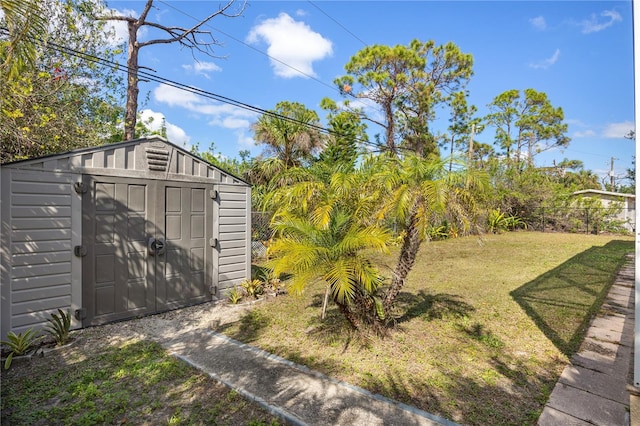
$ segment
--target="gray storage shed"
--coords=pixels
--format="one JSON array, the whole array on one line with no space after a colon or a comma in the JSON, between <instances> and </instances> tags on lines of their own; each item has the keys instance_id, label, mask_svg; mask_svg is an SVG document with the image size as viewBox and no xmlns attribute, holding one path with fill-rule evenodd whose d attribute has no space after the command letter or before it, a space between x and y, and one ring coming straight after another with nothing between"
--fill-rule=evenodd
<instances>
[{"instance_id":1,"label":"gray storage shed","mask_svg":"<svg viewBox=\"0 0 640 426\"><path fill-rule=\"evenodd\" d=\"M0 248L1 330L3 339L10 330L18 332L44 324L50 313L59 308L73 312L73 329L159 312L224 297L224 290L250 277L251 269L251 188L246 182L212 165L159 137L128 141L0 165Z\"/></svg>"}]
</instances>

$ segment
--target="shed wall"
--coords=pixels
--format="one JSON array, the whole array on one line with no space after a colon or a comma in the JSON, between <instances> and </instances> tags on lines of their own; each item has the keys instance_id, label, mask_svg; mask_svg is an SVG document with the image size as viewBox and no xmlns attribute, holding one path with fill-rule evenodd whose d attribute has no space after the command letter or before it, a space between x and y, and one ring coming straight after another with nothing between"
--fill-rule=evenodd
<instances>
[{"instance_id":1,"label":"shed wall","mask_svg":"<svg viewBox=\"0 0 640 426\"><path fill-rule=\"evenodd\" d=\"M246 278L251 278L251 260L250 241L251 225L250 221L251 203L251 192L249 187L234 185L219 185L218 189L220 201L218 215L219 258L218 263L219 279L218 283L222 298L225 290L238 284Z\"/></svg>"},{"instance_id":2,"label":"shed wall","mask_svg":"<svg viewBox=\"0 0 640 426\"><path fill-rule=\"evenodd\" d=\"M6 336L9 330L20 332L32 327L44 325L50 313L59 309L73 311L81 305L81 294L77 290L81 284L79 259L73 256L73 246L80 244L81 225L79 221L80 207L80 198L73 189L74 178L73 174L41 170L26 170L2 168L3 190L2 221L3 258L2 290L2 337ZM74 329L80 324L74 320Z\"/></svg>"}]
</instances>

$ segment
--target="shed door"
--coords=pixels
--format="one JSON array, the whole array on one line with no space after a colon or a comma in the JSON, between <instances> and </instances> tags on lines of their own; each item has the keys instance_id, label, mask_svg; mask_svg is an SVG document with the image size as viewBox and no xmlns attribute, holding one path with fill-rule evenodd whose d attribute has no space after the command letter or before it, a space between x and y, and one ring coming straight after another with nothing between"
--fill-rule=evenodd
<instances>
[{"instance_id":1,"label":"shed door","mask_svg":"<svg viewBox=\"0 0 640 426\"><path fill-rule=\"evenodd\" d=\"M88 250L83 260L83 306L85 310L84 326L124 319L211 300L212 270L214 250L208 244L213 232L213 200L207 196L210 185L121 178L85 176L88 191L83 196L83 246Z\"/></svg>"},{"instance_id":2,"label":"shed door","mask_svg":"<svg viewBox=\"0 0 640 426\"><path fill-rule=\"evenodd\" d=\"M156 211L159 228L157 234L160 238L164 238L166 248L163 255L156 256L156 297L158 310L164 310L211 300L211 287L214 283L207 283L207 271L211 271L213 250L209 243L212 232L212 200L209 196L206 185L180 183L158 182L158 195Z\"/></svg>"}]
</instances>

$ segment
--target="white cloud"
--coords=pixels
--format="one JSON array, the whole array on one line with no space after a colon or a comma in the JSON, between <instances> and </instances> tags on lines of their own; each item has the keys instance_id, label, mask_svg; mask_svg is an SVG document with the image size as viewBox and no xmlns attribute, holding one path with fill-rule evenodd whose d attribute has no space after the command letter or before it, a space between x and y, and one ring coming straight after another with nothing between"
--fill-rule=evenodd
<instances>
[{"instance_id":1,"label":"white cloud","mask_svg":"<svg viewBox=\"0 0 640 426\"><path fill-rule=\"evenodd\" d=\"M251 134L247 129L240 129L235 132L237 139L238 145L242 148L251 150L256 148L256 143Z\"/></svg>"},{"instance_id":2,"label":"white cloud","mask_svg":"<svg viewBox=\"0 0 640 426\"><path fill-rule=\"evenodd\" d=\"M543 16L539 16L529 20L530 24L536 29L541 31L546 30L547 26L545 18Z\"/></svg>"},{"instance_id":3,"label":"white cloud","mask_svg":"<svg viewBox=\"0 0 640 426\"><path fill-rule=\"evenodd\" d=\"M245 129L250 127L251 123L250 121L244 118L228 116L228 117L217 118L209 122L209 124L222 127L229 129Z\"/></svg>"},{"instance_id":4,"label":"white cloud","mask_svg":"<svg viewBox=\"0 0 640 426\"><path fill-rule=\"evenodd\" d=\"M167 121L163 113L153 111L149 109L140 111L140 119L151 132L160 132L164 123L166 129L167 139L171 142L178 145L185 146L190 142L190 138L183 129Z\"/></svg>"},{"instance_id":5,"label":"white cloud","mask_svg":"<svg viewBox=\"0 0 640 426\"><path fill-rule=\"evenodd\" d=\"M319 33L315 32L306 24L295 20L285 13L281 13L277 18L268 19L252 28L246 39L248 43L258 43L261 39L268 44L267 52L270 57L271 64L276 75L285 78L316 76L312 64L333 54L331 41L322 37Z\"/></svg>"},{"instance_id":6,"label":"white cloud","mask_svg":"<svg viewBox=\"0 0 640 426\"><path fill-rule=\"evenodd\" d=\"M577 131L573 133L572 138L585 138L594 137L597 135L596 134L593 130L587 129L589 130L581 131Z\"/></svg>"},{"instance_id":7,"label":"white cloud","mask_svg":"<svg viewBox=\"0 0 640 426\"><path fill-rule=\"evenodd\" d=\"M582 27L582 33L587 34L601 31L613 25L615 22L622 21L622 17L617 11L611 10L606 10L601 12L599 16L592 14L589 19L585 19L578 24Z\"/></svg>"},{"instance_id":8,"label":"white cloud","mask_svg":"<svg viewBox=\"0 0 640 426\"><path fill-rule=\"evenodd\" d=\"M187 91L162 84L153 89L154 99L158 102L174 107L182 108L197 115L207 117L209 125L235 130L244 129L249 129L252 122L256 121L258 117L257 113L236 107L237 106L212 101Z\"/></svg>"},{"instance_id":9,"label":"white cloud","mask_svg":"<svg viewBox=\"0 0 640 426\"><path fill-rule=\"evenodd\" d=\"M555 64L558 60L560 56L560 49L556 49L553 55L550 57L536 63L532 63L529 65L531 68L538 69L547 69L551 66Z\"/></svg>"},{"instance_id":10,"label":"white cloud","mask_svg":"<svg viewBox=\"0 0 640 426\"><path fill-rule=\"evenodd\" d=\"M109 35L108 39L109 45L113 47L118 46L128 41L129 36L127 22L116 20L104 20L104 30ZM136 10L128 9L119 10L117 9L106 9L99 15L104 16L120 16L133 17L137 16ZM141 31L140 33L147 31Z\"/></svg>"},{"instance_id":11,"label":"white cloud","mask_svg":"<svg viewBox=\"0 0 640 426\"><path fill-rule=\"evenodd\" d=\"M193 65L187 64L182 65L182 68L189 72L192 72L197 75L201 75L208 79L211 79L208 73L214 71L218 72L223 70L219 66L212 62L195 61Z\"/></svg>"},{"instance_id":12,"label":"white cloud","mask_svg":"<svg viewBox=\"0 0 640 426\"><path fill-rule=\"evenodd\" d=\"M602 134L603 137L608 138L624 138L630 131L635 129L634 123L630 121L624 121L626 122L613 123L609 123L605 128Z\"/></svg>"}]
</instances>

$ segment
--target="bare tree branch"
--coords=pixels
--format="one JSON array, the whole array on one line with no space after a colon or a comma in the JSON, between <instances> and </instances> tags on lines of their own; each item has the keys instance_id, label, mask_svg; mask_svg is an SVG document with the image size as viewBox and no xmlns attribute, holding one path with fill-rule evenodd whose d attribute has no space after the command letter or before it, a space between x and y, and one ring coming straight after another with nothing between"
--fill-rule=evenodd
<instances>
[{"instance_id":1,"label":"bare tree branch","mask_svg":"<svg viewBox=\"0 0 640 426\"><path fill-rule=\"evenodd\" d=\"M166 44L177 43L188 48L192 51L197 51L215 58L213 48L222 44L214 38L210 31L201 30L201 27L217 16L232 17L241 16L245 9L247 0L241 0L241 6L236 12L230 13L231 8L239 0L230 0L207 17L199 21L191 28L168 26L146 20L153 5L153 0L147 0L142 12L138 18L119 15L110 15L96 16L95 19L105 21L122 21L127 22L129 35L127 64L128 68L128 77L127 100L125 122L125 139L135 139L136 116L137 112L138 82L137 72L140 67L138 63L138 57L139 49L146 46L157 44ZM158 38L140 42L137 39L138 30L144 26L154 28L168 35L168 38ZM208 36L211 40L199 39L200 36Z\"/></svg>"}]
</instances>

